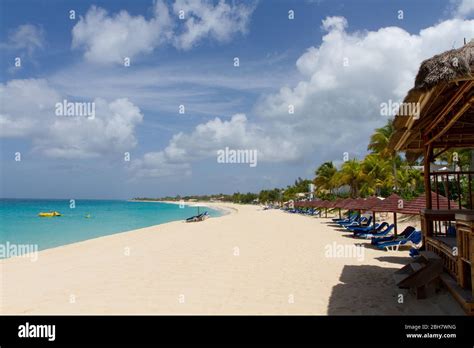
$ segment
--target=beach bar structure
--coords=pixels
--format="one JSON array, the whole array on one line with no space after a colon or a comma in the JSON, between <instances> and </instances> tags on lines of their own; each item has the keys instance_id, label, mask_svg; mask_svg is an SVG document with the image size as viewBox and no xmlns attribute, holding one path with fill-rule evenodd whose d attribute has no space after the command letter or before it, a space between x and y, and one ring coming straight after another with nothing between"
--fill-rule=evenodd
<instances>
[{"instance_id":1,"label":"beach bar structure","mask_svg":"<svg viewBox=\"0 0 474 348\"><path fill-rule=\"evenodd\" d=\"M474 314L474 222L473 199L473 166L469 170L463 169L436 171L431 169L431 164L436 158L450 149L471 149L471 155L474 147L474 40L460 48L448 51L426 60L422 63L415 80L415 86L409 91L402 104L414 107L401 107L394 120L394 131L389 145L394 151L404 151L408 160L414 160L423 157L424 165L424 191L443 195L448 198L447 207L442 207L438 195L427 194L424 198L426 208L421 210L421 215L424 249L441 256L445 272L441 276L441 280L469 314ZM445 226L451 224L456 227L455 234L447 235ZM457 201L456 207L451 204L451 200Z\"/></svg>"}]
</instances>

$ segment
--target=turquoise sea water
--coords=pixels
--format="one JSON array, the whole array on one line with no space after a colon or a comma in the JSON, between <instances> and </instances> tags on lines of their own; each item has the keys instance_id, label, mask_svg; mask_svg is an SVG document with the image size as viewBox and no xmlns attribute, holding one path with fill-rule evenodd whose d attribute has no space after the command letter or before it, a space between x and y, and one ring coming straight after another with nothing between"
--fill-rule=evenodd
<instances>
[{"instance_id":1,"label":"turquoise sea water","mask_svg":"<svg viewBox=\"0 0 474 348\"><path fill-rule=\"evenodd\" d=\"M30 244L38 244L38 250L50 248L98 237L183 219L197 214L198 207L186 206L182 208L176 204L170 204L154 202L142 202L91 200L75 200L75 208L70 208L70 200L64 200L4 199L0 199L0 243ZM63 215L59 217L38 217L38 212L48 212L57 211ZM222 216L222 212L205 207L201 207L199 212L208 211L211 217Z\"/></svg>"}]
</instances>

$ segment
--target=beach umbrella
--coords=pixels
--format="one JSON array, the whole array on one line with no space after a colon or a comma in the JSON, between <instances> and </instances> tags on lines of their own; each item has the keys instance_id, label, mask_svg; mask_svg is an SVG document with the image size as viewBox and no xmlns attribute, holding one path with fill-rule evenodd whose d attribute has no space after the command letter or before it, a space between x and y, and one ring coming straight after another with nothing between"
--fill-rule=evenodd
<instances>
[{"instance_id":1,"label":"beach umbrella","mask_svg":"<svg viewBox=\"0 0 474 348\"><path fill-rule=\"evenodd\" d=\"M372 196L365 199L360 199L358 203L359 209L362 211L371 211L371 208L379 204L383 199L376 197ZM373 223L375 227L376 221L376 215L374 211L372 211Z\"/></svg>"},{"instance_id":2,"label":"beach umbrella","mask_svg":"<svg viewBox=\"0 0 474 348\"><path fill-rule=\"evenodd\" d=\"M333 209L334 207L334 205L337 200L333 201L327 200L321 200L318 206L320 208L324 208L325 210L325 217L327 218L328 209Z\"/></svg>"},{"instance_id":3,"label":"beach umbrella","mask_svg":"<svg viewBox=\"0 0 474 348\"><path fill-rule=\"evenodd\" d=\"M360 214L362 211L366 211L379 202L379 201L380 200L375 197L370 197L366 199L360 198L353 199L344 206L344 208L354 210L358 210Z\"/></svg>"},{"instance_id":4,"label":"beach umbrella","mask_svg":"<svg viewBox=\"0 0 474 348\"><path fill-rule=\"evenodd\" d=\"M397 226L397 213L401 209L399 208L403 201L401 197L394 193L386 198L380 201L371 208L374 214L374 218L376 212L382 212L393 213L394 233L396 236L398 231Z\"/></svg>"},{"instance_id":5,"label":"beach umbrella","mask_svg":"<svg viewBox=\"0 0 474 348\"><path fill-rule=\"evenodd\" d=\"M378 204L382 201L382 199L374 196L372 196L365 199L360 199L358 203L361 210L367 211L371 210L371 208Z\"/></svg>"},{"instance_id":6,"label":"beach umbrella","mask_svg":"<svg viewBox=\"0 0 474 348\"><path fill-rule=\"evenodd\" d=\"M343 208L353 210L360 210L359 205L360 207L361 199L350 199L344 204Z\"/></svg>"},{"instance_id":7,"label":"beach umbrella","mask_svg":"<svg viewBox=\"0 0 474 348\"><path fill-rule=\"evenodd\" d=\"M416 215L420 214L422 210L427 208L426 203L426 196L424 192L423 194L410 201L403 201L403 205L399 210L400 213L407 214ZM449 200L444 196L431 191L431 200L433 203L431 209L436 210L442 210L459 209L459 205L455 201Z\"/></svg>"},{"instance_id":8,"label":"beach umbrella","mask_svg":"<svg viewBox=\"0 0 474 348\"><path fill-rule=\"evenodd\" d=\"M318 199L319 200L314 200L310 201L310 203L311 207L316 208L320 208L324 206L325 201Z\"/></svg>"},{"instance_id":9,"label":"beach umbrella","mask_svg":"<svg viewBox=\"0 0 474 348\"><path fill-rule=\"evenodd\" d=\"M431 191L431 199L432 205L431 210L443 210L460 209L460 206L454 201L450 200L444 196ZM423 209L427 209L426 202L426 195L425 193L410 201L406 202L401 210L402 213L406 214L419 215ZM442 227L441 221L437 221L438 227L440 231ZM450 221L448 225L451 225Z\"/></svg>"},{"instance_id":10,"label":"beach umbrella","mask_svg":"<svg viewBox=\"0 0 474 348\"><path fill-rule=\"evenodd\" d=\"M315 203L314 207L321 208L326 208L327 206L328 201L323 200L319 200L316 202Z\"/></svg>"},{"instance_id":11,"label":"beach umbrella","mask_svg":"<svg viewBox=\"0 0 474 348\"><path fill-rule=\"evenodd\" d=\"M332 208L338 208L339 212L339 218L341 218L341 209L347 209L344 207L352 201L352 199L351 198L348 198L344 199L339 199L335 201L334 202L331 207Z\"/></svg>"}]
</instances>

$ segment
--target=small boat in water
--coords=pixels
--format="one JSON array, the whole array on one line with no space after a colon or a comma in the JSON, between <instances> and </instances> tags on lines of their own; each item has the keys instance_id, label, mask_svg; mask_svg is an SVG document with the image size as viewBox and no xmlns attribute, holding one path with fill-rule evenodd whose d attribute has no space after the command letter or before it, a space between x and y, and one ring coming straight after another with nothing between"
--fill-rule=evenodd
<instances>
[{"instance_id":1,"label":"small boat in water","mask_svg":"<svg viewBox=\"0 0 474 348\"><path fill-rule=\"evenodd\" d=\"M55 211L53 212L41 212L37 215L40 217L52 217L61 216L61 214L59 212Z\"/></svg>"}]
</instances>

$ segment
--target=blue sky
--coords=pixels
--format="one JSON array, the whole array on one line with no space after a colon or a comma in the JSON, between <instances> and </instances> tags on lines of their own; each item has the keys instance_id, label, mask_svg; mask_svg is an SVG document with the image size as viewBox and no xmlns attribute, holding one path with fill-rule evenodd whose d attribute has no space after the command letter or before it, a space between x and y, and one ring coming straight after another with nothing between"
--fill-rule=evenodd
<instances>
[{"instance_id":1,"label":"blue sky","mask_svg":"<svg viewBox=\"0 0 474 348\"><path fill-rule=\"evenodd\" d=\"M348 1L310 0L210 1L203 0L145 1L18 1L2 0L0 38L1 58L0 113L1 197L62 198L113 198L255 191L291 184L296 177L310 177L318 165L329 159L340 163L346 151L350 157L363 157L371 131L387 122L380 114L380 102L399 101L412 86L420 62L435 54L461 45L474 37L473 1ZM60 117L55 114L55 104L65 99L71 102L92 102L98 112L93 120L82 117ZM216 152L227 147L258 152L258 165L217 163ZM131 66L123 66L124 57L130 58ZM75 10L76 19L69 19L69 10ZM294 10L295 19L288 19L288 10ZM178 114L179 105L185 105L185 114ZM21 67L14 67L16 57L21 58ZM233 66L235 56L239 58L240 67ZM15 153L21 153L21 161L15 161ZM130 153L130 161L124 161L124 153ZM287 113L289 105L294 107L294 114Z\"/></svg>"}]
</instances>

